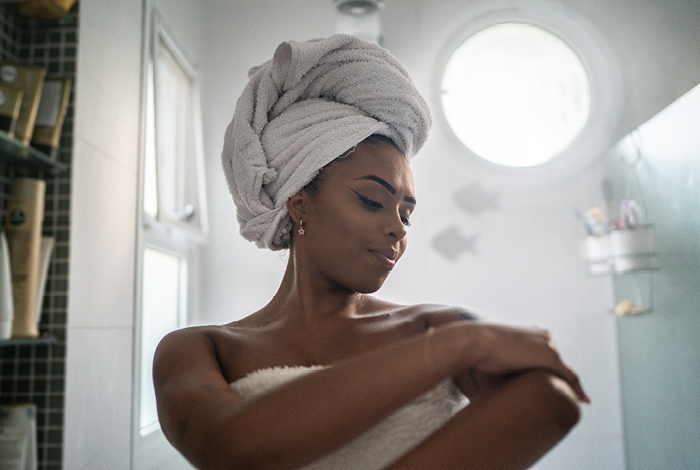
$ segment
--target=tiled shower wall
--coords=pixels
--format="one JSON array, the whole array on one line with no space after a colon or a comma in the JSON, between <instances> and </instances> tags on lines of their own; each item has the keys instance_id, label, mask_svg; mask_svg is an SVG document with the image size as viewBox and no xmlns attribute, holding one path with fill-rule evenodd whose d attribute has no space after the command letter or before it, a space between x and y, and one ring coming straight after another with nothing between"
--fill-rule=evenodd
<instances>
[{"instance_id":1,"label":"tiled shower wall","mask_svg":"<svg viewBox=\"0 0 700 470\"><path fill-rule=\"evenodd\" d=\"M10 184L15 176L28 176L46 179L46 209L42 235L55 237L56 242L51 262L41 314L40 334L55 338L55 342L44 344L0 345L2 364L0 379L0 400L2 404L32 402L38 406L37 421L38 465L41 470L57 470L61 468L64 413L67 297L68 285L70 182L70 165L72 158L73 92L70 101L62 132L57 160L68 165L68 169L55 175L46 170L29 170L17 168L0 160L0 217L4 221ZM0 5L0 50L2 59L27 64L43 66L50 75L75 77L78 22L77 6L65 19L53 23L29 21L17 15L12 5Z\"/></svg>"}]
</instances>

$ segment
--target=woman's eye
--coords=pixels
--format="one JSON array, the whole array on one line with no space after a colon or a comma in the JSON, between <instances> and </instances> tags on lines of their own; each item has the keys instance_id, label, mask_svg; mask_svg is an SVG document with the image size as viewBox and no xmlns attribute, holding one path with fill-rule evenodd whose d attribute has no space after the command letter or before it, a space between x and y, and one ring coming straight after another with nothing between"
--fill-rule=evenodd
<instances>
[{"instance_id":1,"label":"woman's eye","mask_svg":"<svg viewBox=\"0 0 700 470\"><path fill-rule=\"evenodd\" d=\"M382 209L383 205L380 203L376 201L370 199L366 197L354 190L354 189L350 188L358 197L363 204L369 209L373 210Z\"/></svg>"},{"instance_id":2,"label":"woman's eye","mask_svg":"<svg viewBox=\"0 0 700 470\"><path fill-rule=\"evenodd\" d=\"M358 197L364 206L371 211L375 211L384 208L383 204L379 202L373 200L366 197L354 190L354 189L350 188ZM407 217L401 216L401 221L406 227L410 227L411 223Z\"/></svg>"},{"instance_id":3,"label":"woman's eye","mask_svg":"<svg viewBox=\"0 0 700 470\"><path fill-rule=\"evenodd\" d=\"M361 201L369 208L374 209L380 209L384 206L380 203L362 196L360 196Z\"/></svg>"}]
</instances>

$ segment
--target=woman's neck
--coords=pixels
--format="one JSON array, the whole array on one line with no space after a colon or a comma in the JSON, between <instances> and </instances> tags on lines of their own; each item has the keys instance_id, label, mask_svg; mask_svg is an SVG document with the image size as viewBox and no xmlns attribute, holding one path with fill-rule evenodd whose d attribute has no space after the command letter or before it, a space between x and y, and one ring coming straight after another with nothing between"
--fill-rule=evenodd
<instances>
[{"instance_id":1,"label":"woman's neck","mask_svg":"<svg viewBox=\"0 0 700 470\"><path fill-rule=\"evenodd\" d=\"M295 253L291 250L284 276L276 294L264 309L275 317L294 317L307 320L312 323L331 318L346 318L361 313L367 302L368 296L355 292L336 284L331 283L322 277L309 270L303 269L296 260Z\"/></svg>"}]
</instances>

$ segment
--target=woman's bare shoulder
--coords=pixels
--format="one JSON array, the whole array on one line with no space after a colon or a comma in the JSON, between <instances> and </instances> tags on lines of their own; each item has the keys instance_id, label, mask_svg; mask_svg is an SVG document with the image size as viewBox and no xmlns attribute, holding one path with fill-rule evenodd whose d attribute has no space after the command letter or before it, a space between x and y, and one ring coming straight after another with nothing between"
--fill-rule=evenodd
<instances>
[{"instance_id":1,"label":"woman's bare shoulder","mask_svg":"<svg viewBox=\"0 0 700 470\"><path fill-rule=\"evenodd\" d=\"M214 344L220 340L236 341L243 333L244 328L236 327L230 323L226 325L202 325L186 327L171 331L164 337L161 344L165 347L175 343L180 346L190 344L201 344L205 342L214 343Z\"/></svg>"},{"instance_id":2,"label":"woman's bare shoulder","mask_svg":"<svg viewBox=\"0 0 700 470\"><path fill-rule=\"evenodd\" d=\"M205 340L217 342L218 341L236 341L245 340L246 336L254 331L259 327L264 326L265 321L256 314L252 314L226 324L212 324L191 326L178 329L172 331L165 336L172 341L192 341L197 342Z\"/></svg>"},{"instance_id":3,"label":"woman's bare shoulder","mask_svg":"<svg viewBox=\"0 0 700 470\"><path fill-rule=\"evenodd\" d=\"M421 322L425 323L426 327L431 326L438 326L445 323L464 320L475 321L484 320L484 317L468 309L461 307L446 305L425 303L421 304L405 305L398 304L378 299L375 299L373 307L376 311L389 315Z\"/></svg>"},{"instance_id":4,"label":"woman's bare shoulder","mask_svg":"<svg viewBox=\"0 0 700 470\"><path fill-rule=\"evenodd\" d=\"M169 365L178 365L174 368L178 370L185 364L194 364L198 367L208 366L219 371L230 382L239 377L245 369L249 351L251 347L251 335L255 328L235 323L220 325L206 325L186 327L168 333L161 341L156 352L156 366Z\"/></svg>"}]
</instances>

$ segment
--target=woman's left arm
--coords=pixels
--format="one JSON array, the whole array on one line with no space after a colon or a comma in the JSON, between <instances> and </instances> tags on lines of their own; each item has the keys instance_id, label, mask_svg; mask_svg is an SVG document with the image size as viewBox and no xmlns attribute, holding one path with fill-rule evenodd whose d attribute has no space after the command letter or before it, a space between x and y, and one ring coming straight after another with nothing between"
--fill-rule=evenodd
<instances>
[{"instance_id":1,"label":"woman's left arm","mask_svg":"<svg viewBox=\"0 0 700 470\"><path fill-rule=\"evenodd\" d=\"M453 377L454 382L463 394L473 403L494 392L507 382L523 372L504 373L494 374L470 368L460 372ZM425 305L421 307L422 312L420 316L427 328L440 326L448 323L461 321L478 322L489 321L484 316L462 308L438 305Z\"/></svg>"}]
</instances>

